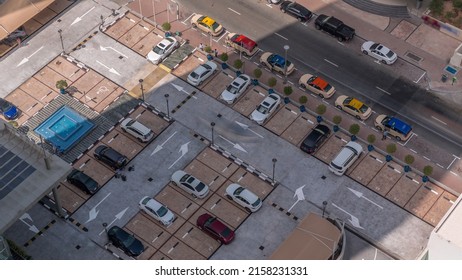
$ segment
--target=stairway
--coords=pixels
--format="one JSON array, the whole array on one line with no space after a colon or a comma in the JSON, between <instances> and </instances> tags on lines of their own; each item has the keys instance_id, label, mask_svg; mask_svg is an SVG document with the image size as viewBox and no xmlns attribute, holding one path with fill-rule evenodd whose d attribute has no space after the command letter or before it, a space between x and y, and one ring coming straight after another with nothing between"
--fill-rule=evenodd
<instances>
[{"instance_id":1,"label":"stairway","mask_svg":"<svg viewBox=\"0 0 462 280\"><path fill-rule=\"evenodd\" d=\"M371 13L378 15L389 17L398 18L410 18L410 16L406 6L388 5L376 2L365 0L342 0L346 3L358 9Z\"/></svg>"}]
</instances>

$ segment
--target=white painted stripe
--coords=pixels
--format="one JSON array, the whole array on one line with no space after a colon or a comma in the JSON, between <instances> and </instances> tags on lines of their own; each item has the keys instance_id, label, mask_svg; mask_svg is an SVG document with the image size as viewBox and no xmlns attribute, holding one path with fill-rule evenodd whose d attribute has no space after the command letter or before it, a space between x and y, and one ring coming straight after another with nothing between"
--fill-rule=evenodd
<instances>
[{"instance_id":1,"label":"white painted stripe","mask_svg":"<svg viewBox=\"0 0 462 280\"><path fill-rule=\"evenodd\" d=\"M444 168L441 164L437 163L436 162L437 167L438 165L439 167L444 169Z\"/></svg>"},{"instance_id":2,"label":"white painted stripe","mask_svg":"<svg viewBox=\"0 0 462 280\"><path fill-rule=\"evenodd\" d=\"M377 89L389 95L390 95L392 94L383 89L377 86L376 87Z\"/></svg>"},{"instance_id":3,"label":"white painted stripe","mask_svg":"<svg viewBox=\"0 0 462 280\"><path fill-rule=\"evenodd\" d=\"M188 232L186 232L182 237L183 240L188 234Z\"/></svg>"},{"instance_id":4,"label":"white painted stripe","mask_svg":"<svg viewBox=\"0 0 462 280\"><path fill-rule=\"evenodd\" d=\"M417 151L416 151L412 149L409 150L412 151L412 152L417 154Z\"/></svg>"},{"instance_id":5,"label":"white painted stripe","mask_svg":"<svg viewBox=\"0 0 462 280\"><path fill-rule=\"evenodd\" d=\"M218 205L216 203L210 207L210 211L211 210L214 208L216 207L214 206Z\"/></svg>"},{"instance_id":6,"label":"white painted stripe","mask_svg":"<svg viewBox=\"0 0 462 280\"><path fill-rule=\"evenodd\" d=\"M173 252L174 247L173 247L166 253L170 254L171 252L172 250Z\"/></svg>"},{"instance_id":7,"label":"white painted stripe","mask_svg":"<svg viewBox=\"0 0 462 280\"><path fill-rule=\"evenodd\" d=\"M379 160L381 159L375 158L375 160L381 163L383 163L383 161Z\"/></svg>"},{"instance_id":8,"label":"white painted stripe","mask_svg":"<svg viewBox=\"0 0 462 280\"><path fill-rule=\"evenodd\" d=\"M452 164L453 164L456 159L457 158L454 158L451 163L450 163L446 169L449 169Z\"/></svg>"},{"instance_id":9,"label":"white painted stripe","mask_svg":"<svg viewBox=\"0 0 462 280\"><path fill-rule=\"evenodd\" d=\"M311 123L309 124L314 124L314 122L308 119L307 122Z\"/></svg>"},{"instance_id":10,"label":"white painted stripe","mask_svg":"<svg viewBox=\"0 0 462 280\"><path fill-rule=\"evenodd\" d=\"M158 236L157 236L150 242L153 243L158 239Z\"/></svg>"},{"instance_id":11,"label":"white painted stripe","mask_svg":"<svg viewBox=\"0 0 462 280\"><path fill-rule=\"evenodd\" d=\"M435 119L435 120L440 122L441 123L445 125L446 125L448 124L443 121L433 116L430 117L434 119Z\"/></svg>"},{"instance_id":12,"label":"white painted stripe","mask_svg":"<svg viewBox=\"0 0 462 280\"><path fill-rule=\"evenodd\" d=\"M448 201L452 204L454 204L454 201L450 200Z\"/></svg>"},{"instance_id":13,"label":"white painted stripe","mask_svg":"<svg viewBox=\"0 0 462 280\"><path fill-rule=\"evenodd\" d=\"M434 191L436 190L431 189L431 192L435 194L436 195L438 195L438 192Z\"/></svg>"},{"instance_id":14,"label":"white painted stripe","mask_svg":"<svg viewBox=\"0 0 462 280\"><path fill-rule=\"evenodd\" d=\"M416 82L415 80L414 83L418 83L424 76L426 73L425 71Z\"/></svg>"},{"instance_id":15,"label":"white painted stripe","mask_svg":"<svg viewBox=\"0 0 462 280\"><path fill-rule=\"evenodd\" d=\"M342 138L341 141L343 141L345 143L349 142L347 141Z\"/></svg>"},{"instance_id":16,"label":"white painted stripe","mask_svg":"<svg viewBox=\"0 0 462 280\"><path fill-rule=\"evenodd\" d=\"M452 156L458 159L459 159L461 158L453 154Z\"/></svg>"},{"instance_id":17,"label":"white painted stripe","mask_svg":"<svg viewBox=\"0 0 462 280\"><path fill-rule=\"evenodd\" d=\"M338 67L338 65L326 59L323 60L325 61L336 67Z\"/></svg>"},{"instance_id":18,"label":"white painted stripe","mask_svg":"<svg viewBox=\"0 0 462 280\"><path fill-rule=\"evenodd\" d=\"M458 174L452 171L450 171L450 173L456 176L460 176Z\"/></svg>"},{"instance_id":19,"label":"white painted stripe","mask_svg":"<svg viewBox=\"0 0 462 280\"><path fill-rule=\"evenodd\" d=\"M419 184L419 182L417 180L413 179L412 180L413 182L417 184Z\"/></svg>"},{"instance_id":20,"label":"white painted stripe","mask_svg":"<svg viewBox=\"0 0 462 280\"><path fill-rule=\"evenodd\" d=\"M428 157L424 156L423 157L423 158L429 161L431 161Z\"/></svg>"},{"instance_id":21,"label":"white painted stripe","mask_svg":"<svg viewBox=\"0 0 462 280\"><path fill-rule=\"evenodd\" d=\"M287 38L275 32L274 34L280 37L285 40L289 40Z\"/></svg>"},{"instance_id":22,"label":"white painted stripe","mask_svg":"<svg viewBox=\"0 0 462 280\"><path fill-rule=\"evenodd\" d=\"M394 170L394 171L400 174L402 173L398 170L396 169L395 169Z\"/></svg>"},{"instance_id":23,"label":"white painted stripe","mask_svg":"<svg viewBox=\"0 0 462 280\"><path fill-rule=\"evenodd\" d=\"M340 42L337 40L337 44L338 43L343 46L344 46L344 43Z\"/></svg>"},{"instance_id":24,"label":"white painted stripe","mask_svg":"<svg viewBox=\"0 0 462 280\"><path fill-rule=\"evenodd\" d=\"M228 7L229 10L239 15L242 15L240 13Z\"/></svg>"}]
</instances>

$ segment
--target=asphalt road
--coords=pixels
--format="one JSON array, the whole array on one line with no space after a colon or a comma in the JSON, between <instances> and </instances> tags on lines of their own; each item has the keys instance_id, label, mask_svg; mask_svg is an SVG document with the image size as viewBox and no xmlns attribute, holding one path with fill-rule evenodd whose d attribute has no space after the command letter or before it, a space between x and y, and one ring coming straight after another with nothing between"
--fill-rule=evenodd
<instances>
[{"instance_id":1,"label":"asphalt road","mask_svg":"<svg viewBox=\"0 0 462 280\"><path fill-rule=\"evenodd\" d=\"M442 148L449 155L453 154L458 155L462 146L461 119L459 112L448 107L444 102L413 82L415 76L420 76L423 70L401 59L393 67L376 63L374 59L364 56L360 51L360 46L365 40L357 36L352 42L342 44L325 33L314 29L313 19L305 25L298 22L291 17L280 12L278 6L268 7L265 1L253 1L233 0L227 1L205 0L188 1L178 0L188 10L203 14L211 15L228 29L234 32L241 32L258 41L260 47L265 50L284 54L283 46L287 44L290 48L288 55L289 59L294 62L299 73L319 73L330 80L342 94L352 95L361 99L379 113L387 113L398 116L412 124L415 134L424 139L409 148L423 150L431 159L441 156ZM366 122L373 127L373 117Z\"/></svg>"}]
</instances>

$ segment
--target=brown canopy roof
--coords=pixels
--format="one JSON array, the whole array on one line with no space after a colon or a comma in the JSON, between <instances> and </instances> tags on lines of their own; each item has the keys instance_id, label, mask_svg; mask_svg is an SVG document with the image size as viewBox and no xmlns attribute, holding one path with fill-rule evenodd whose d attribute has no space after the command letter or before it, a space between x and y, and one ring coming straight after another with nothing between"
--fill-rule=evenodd
<instances>
[{"instance_id":1,"label":"brown canopy roof","mask_svg":"<svg viewBox=\"0 0 462 280\"><path fill-rule=\"evenodd\" d=\"M47 7L56 0L5 0L0 2L0 40L3 39L41 11Z\"/></svg>"}]
</instances>

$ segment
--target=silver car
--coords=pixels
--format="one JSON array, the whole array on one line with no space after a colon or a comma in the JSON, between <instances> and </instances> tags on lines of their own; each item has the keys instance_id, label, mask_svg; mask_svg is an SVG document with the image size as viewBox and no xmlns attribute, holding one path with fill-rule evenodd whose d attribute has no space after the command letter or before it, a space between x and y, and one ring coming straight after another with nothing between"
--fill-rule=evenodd
<instances>
[{"instance_id":1,"label":"silver car","mask_svg":"<svg viewBox=\"0 0 462 280\"><path fill-rule=\"evenodd\" d=\"M249 212L255 212L261 208L262 202L260 198L252 192L238 184L233 183L228 186L226 190L226 197L234 201L238 204L245 208Z\"/></svg>"},{"instance_id":2,"label":"silver car","mask_svg":"<svg viewBox=\"0 0 462 280\"><path fill-rule=\"evenodd\" d=\"M397 60L397 54L392 51L388 48L381 44L373 42L374 41L365 41L361 47L361 51L365 54L375 58L379 60L381 62L385 64L391 65L392 64Z\"/></svg>"},{"instance_id":3,"label":"silver car","mask_svg":"<svg viewBox=\"0 0 462 280\"><path fill-rule=\"evenodd\" d=\"M144 196L139 203L139 207L147 214L151 217L160 222L164 225L167 226L173 223L175 216L168 208L159 202L152 198L147 196Z\"/></svg>"},{"instance_id":4,"label":"silver car","mask_svg":"<svg viewBox=\"0 0 462 280\"><path fill-rule=\"evenodd\" d=\"M192 72L188 75L187 80L191 85L198 86L202 84L203 82L215 72L217 68L217 64L211 61L207 61L206 63L200 65Z\"/></svg>"},{"instance_id":5,"label":"silver car","mask_svg":"<svg viewBox=\"0 0 462 280\"><path fill-rule=\"evenodd\" d=\"M220 98L226 102L226 103L231 104L244 92L245 92L248 87L250 84L251 79L248 75L244 74L242 74L231 82L231 84L227 86L227 87L221 94Z\"/></svg>"},{"instance_id":6,"label":"silver car","mask_svg":"<svg viewBox=\"0 0 462 280\"><path fill-rule=\"evenodd\" d=\"M121 129L125 132L129 133L130 134L136 138L141 142L148 142L152 139L154 135L153 131L145 126L139 122L130 118L126 118L121 124Z\"/></svg>"},{"instance_id":7,"label":"silver car","mask_svg":"<svg viewBox=\"0 0 462 280\"><path fill-rule=\"evenodd\" d=\"M163 60L175 49L179 46L179 44L177 40L173 37L167 37L160 42L148 53L147 58L148 60L154 64L158 64L159 63Z\"/></svg>"},{"instance_id":8,"label":"silver car","mask_svg":"<svg viewBox=\"0 0 462 280\"><path fill-rule=\"evenodd\" d=\"M205 184L193 176L181 170L179 170L171 175L171 180L175 186L177 186L193 196L193 197L202 198L206 197L209 192L209 187Z\"/></svg>"},{"instance_id":9,"label":"silver car","mask_svg":"<svg viewBox=\"0 0 462 280\"><path fill-rule=\"evenodd\" d=\"M281 102L281 98L278 94L274 93L271 93L262 101L252 113L250 117L253 120L259 124L263 124L276 109Z\"/></svg>"}]
</instances>

